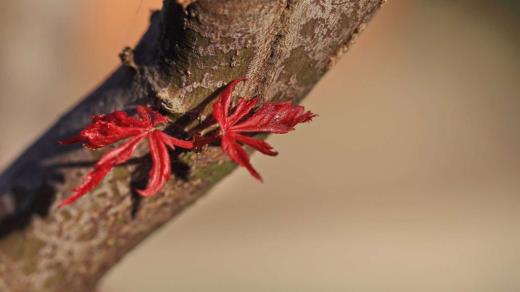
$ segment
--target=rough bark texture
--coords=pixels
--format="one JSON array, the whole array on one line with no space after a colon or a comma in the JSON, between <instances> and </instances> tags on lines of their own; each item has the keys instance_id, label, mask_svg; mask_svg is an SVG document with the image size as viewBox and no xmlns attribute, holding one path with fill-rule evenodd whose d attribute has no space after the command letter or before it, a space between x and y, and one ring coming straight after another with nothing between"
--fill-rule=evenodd
<instances>
[{"instance_id":1,"label":"rough bark texture","mask_svg":"<svg viewBox=\"0 0 520 292\"><path fill-rule=\"evenodd\" d=\"M141 199L132 190L144 183L148 170L137 166L150 164L147 158L139 158L114 170L97 189L70 206L58 210L55 203L68 196L101 153L78 148L57 145L57 140L75 133L87 123L91 115L121 109L132 109L138 103L150 103L160 106L176 120L172 129L186 136L208 112L208 106L220 88L235 77L246 76L250 81L239 87L239 92L247 96L260 95L266 100L292 100L297 102L307 94L320 78L342 55L385 0L203 0L195 1L165 0L162 11L152 14L150 28L136 48L122 52L123 64L102 85L62 118L0 176L0 291L91 291L105 272L148 235L206 193L210 187L235 168L215 146L200 152L178 152L173 166L175 174L163 192L151 198Z\"/></svg>"}]
</instances>

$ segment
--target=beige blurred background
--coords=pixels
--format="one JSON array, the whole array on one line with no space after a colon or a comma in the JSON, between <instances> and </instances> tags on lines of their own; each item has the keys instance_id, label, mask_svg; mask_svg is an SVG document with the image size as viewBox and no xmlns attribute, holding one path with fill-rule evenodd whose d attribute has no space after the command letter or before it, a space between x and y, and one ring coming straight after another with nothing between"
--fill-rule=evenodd
<instances>
[{"instance_id":1,"label":"beige blurred background","mask_svg":"<svg viewBox=\"0 0 520 292\"><path fill-rule=\"evenodd\" d=\"M282 154L276 159L255 154L254 163L264 176L265 183L259 184L240 169L219 184L212 192L179 218L156 233L127 257L104 279L100 289L105 292L170 291L469 291L520 292L520 108L520 5L515 1L390 0L376 17L343 60L326 76L303 103L321 116L312 123L302 126L292 135L271 136L270 141ZM16 0L1 0L0 8L0 168L4 168L61 114L93 88L118 65L117 54L123 46L134 43L145 29L150 8L160 8L160 0Z\"/></svg>"}]
</instances>

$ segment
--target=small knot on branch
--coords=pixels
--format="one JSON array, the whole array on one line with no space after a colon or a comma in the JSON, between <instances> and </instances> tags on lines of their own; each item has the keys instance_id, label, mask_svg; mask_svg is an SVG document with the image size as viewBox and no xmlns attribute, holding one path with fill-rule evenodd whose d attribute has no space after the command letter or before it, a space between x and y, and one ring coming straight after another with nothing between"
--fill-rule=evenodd
<instances>
[{"instance_id":1,"label":"small knot on branch","mask_svg":"<svg viewBox=\"0 0 520 292\"><path fill-rule=\"evenodd\" d=\"M127 46L128 47L123 48L123 49L119 55L120 61L121 59L122 64L133 69L133 70L138 71L138 67L134 59L134 54L133 49Z\"/></svg>"}]
</instances>

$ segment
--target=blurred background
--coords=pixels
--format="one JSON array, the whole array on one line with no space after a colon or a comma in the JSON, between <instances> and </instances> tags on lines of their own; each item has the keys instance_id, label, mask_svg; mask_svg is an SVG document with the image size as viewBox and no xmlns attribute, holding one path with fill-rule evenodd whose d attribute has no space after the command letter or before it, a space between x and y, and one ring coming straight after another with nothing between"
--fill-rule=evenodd
<instances>
[{"instance_id":1,"label":"blurred background","mask_svg":"<svg viewBox=\"0 0 520 292\"><path fill-rule=\"evenodd\" d=\"M518 1L440 0L389 0L341 62L327 74L306 99L304 105L320 115L314 122L300 127L293 134L269 137L270 141L281 154L275 159L255 154L253 161L266 180L259 184L242 169L229 176L187 212L150 237L106 276L101 286L102 292L173 291L476 291L520 291L520 25L520 5ZM150 9L160 8L161 0L1 0L0 8L0 169L4 168L65 111L103 80L119 63L117 55L124 46L135 43L147 25Z\"/></svg>"}]
</instances>

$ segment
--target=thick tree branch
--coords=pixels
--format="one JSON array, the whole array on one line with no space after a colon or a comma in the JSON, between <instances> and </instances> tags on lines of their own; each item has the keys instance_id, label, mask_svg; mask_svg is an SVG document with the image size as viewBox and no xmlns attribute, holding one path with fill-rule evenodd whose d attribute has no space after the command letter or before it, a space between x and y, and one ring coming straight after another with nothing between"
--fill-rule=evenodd
<instances>
[{"instance_id":1,"label":"thick tree branch","mask_svg":"<svg viewBox=\"0 0 520 292\"><path fill-rule=\"evenodd\" d=\"M62 209L56 209L57 202L69 195L100 154L77 147L64 147L55 143L58 139L69 136L87 124L91 115L120 109L129 110L140 102L160 106L176 120L173 129L179 133L188 135L202 117L208 114L208 105L221 87L234 78L245 76L250 80L238 90L246 96L259 95L266 100L292 100L296 102L305 96L324 74L348 48L384 0L267 0L255 1L221 0L177 1L165 0L162 11L153 14L150 27L135 50L125 50L121 55L123 63L101 86L63 117L9 167L0 177L0 291L91 291L106 271L148 235L206 193L210 187L235 168L214 146L199 153L179 152L173 166L176 176L168 184L164 192L143 200L132 191L142 184L148 171L136 165L150 165L144 157L116 169L97 189L74 204Z\"/></svg>"}]
</instances>

